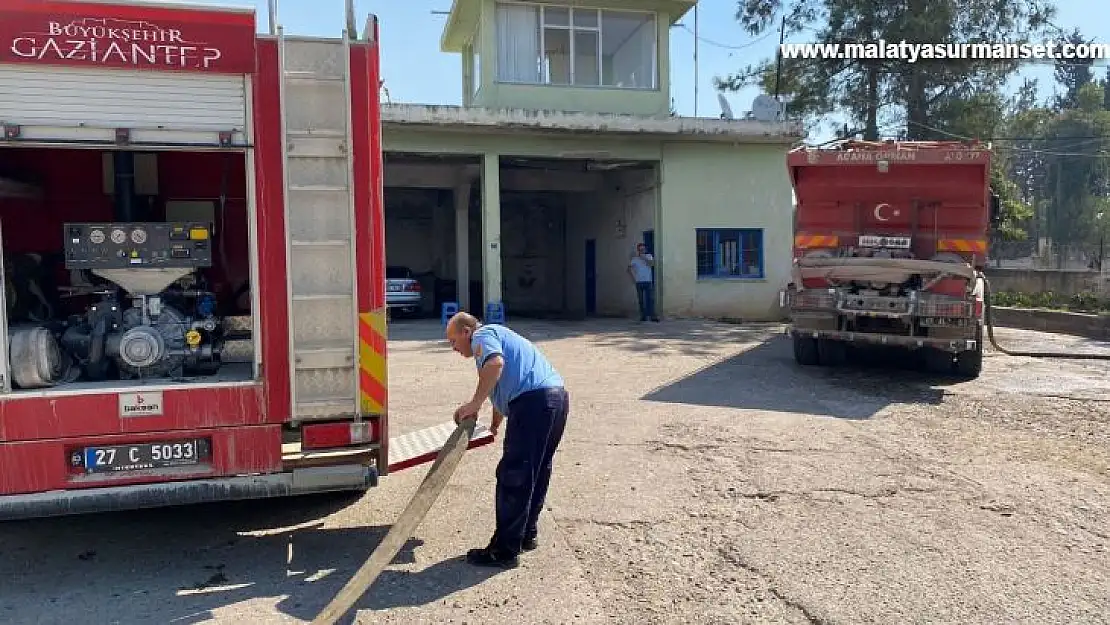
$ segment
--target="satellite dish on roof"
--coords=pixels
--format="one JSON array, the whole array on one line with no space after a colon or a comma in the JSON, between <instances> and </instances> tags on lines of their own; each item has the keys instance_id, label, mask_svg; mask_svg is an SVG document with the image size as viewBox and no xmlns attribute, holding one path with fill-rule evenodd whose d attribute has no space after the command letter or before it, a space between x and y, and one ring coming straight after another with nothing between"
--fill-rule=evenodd
<instances>
[{"instance_id":1,"label":"satellite dish on roof","mask_svg":"<svg viewBox=\"0 0 1110 625\"><path fill-rule=\"evenodd\" d=\"M717 94L718 101L721 109L721 118L729 120L734 119L734 116L730 105L725 97L719 91Z\"/></svg>"},{"instance_id":2,"label":"satellite dish on roof","mask_svg":"<svg viewBox=\"0 0 1110 625\"><path fill-rule=\"evenodd\" d=\"M784 108L782 103L772 96L765 94L761 94L754 99L752 106L752 116L759 121L781 121L784 115Z\"/></svg>"}]
</instances>

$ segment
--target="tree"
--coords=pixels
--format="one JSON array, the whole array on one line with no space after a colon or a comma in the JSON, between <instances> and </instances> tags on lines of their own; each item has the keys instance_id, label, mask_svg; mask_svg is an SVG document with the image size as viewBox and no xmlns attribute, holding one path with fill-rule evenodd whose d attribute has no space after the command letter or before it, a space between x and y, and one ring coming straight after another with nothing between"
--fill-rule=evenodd
<instances>
[{"instance_id":1,"label":"tree","mask_svg":"<svg viewBox=\"0 0 1110 625\"><path fill-rule=\"evenodd\" d=\"M1076 89L1074 108L1062 109L1052 106L1021 109L1013 113L1008 123L1009 132L1023 137L1022 144L1012 146L1011 162L1021 162L1023 166L1010 168L1013 181L1023 188L1023 193L1044 208L1040 235L1049 237L1059 249L1071 247L1096 251L1102 233L1110 224L1110 207L1107 199L1110 195L1110 111L1104 108L1105 87L1095 82L1091 82Z\"/></svg>"},{"instance_id":2,"label":"tree","mask_svg":"<svg viewBox=\"0 0 1110 625\"><path fill-rule=\"evenodd\" d=\"M1076 108L1078 104L1078 96L1080 89L1094 81L1093 64L1093 58L1087 57L1080 59L1059 59L1055 64L1054 74L1058 83L1064 87L1065 91L1063 95L1057 97L1056 108ZM1063 42L1071 44L1083 44L1088 43L1077 28L1070 34L1064 38Z\"/></svg>"},{"instance_id":3,"label":"tree","mask_svg":"<svg viewBox=\"0 0 1110 625\"><path fill-rule=\"evenodd\" d=\"M1110 68L1109 66L1106 73L1106 77L1103 82L1103 89L1104 93L1103 104L1104 109L1110 110Z\"/></svg>"},{"instance_id":4,"label":"tree","mask_svg":"<svg viewBox=\"0 0 1110 625\"><path fill-rule=\"evenodd\" d=\"M939 138L935 127L943 112L978 94L997 93L1017 67L1017 62L975 58L936 58L939 54L929 54L912 62L899 58L783 59L782 89L793 97L788 112L812 123L833 112L846 113L865 138L878 138L882 126L905 123L905 135L912 139ZM1045 0L787 0L740 0L737 18L748 32L754 36L777 24L776 15L784 14L785 32L790 35L812 30L815 43L872 43L876 42L967 43L1023 42L1042 32L1055 9ZM775 79L774 62L768 61L715 81L718 89L734 91L755 83L769 90Z\"/></svg>"}]
</instances>

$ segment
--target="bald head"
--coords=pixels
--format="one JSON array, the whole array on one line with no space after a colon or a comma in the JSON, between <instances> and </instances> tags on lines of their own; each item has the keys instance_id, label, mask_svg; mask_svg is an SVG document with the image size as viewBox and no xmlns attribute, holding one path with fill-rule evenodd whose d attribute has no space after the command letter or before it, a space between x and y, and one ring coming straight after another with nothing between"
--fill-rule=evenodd
<instances>
[{"instance_id":1,"label":"bald head","mask_svg":"<svg viewBox=\"0 0 1110 625\"><path fill-rule=\"evenodd\" d=\"M461 329L465 328L474 331L479 325L478 319L469 313L461 311L453 315L449 320L447 325L448 331L452 328Z\"/></svg>"},{"instance_id":2,"label":"bald head","mask_svg":"<svg viewBox=\"0 0 1110 625\"><path fill-rule=\"evenodd\" d=\"M445 335L454 350L465 357L473 357L473 350L471 344L471 338L480 324L477 318L467 312L461 311L451 317L447 323Z\"/></svg>"}]
</instances>

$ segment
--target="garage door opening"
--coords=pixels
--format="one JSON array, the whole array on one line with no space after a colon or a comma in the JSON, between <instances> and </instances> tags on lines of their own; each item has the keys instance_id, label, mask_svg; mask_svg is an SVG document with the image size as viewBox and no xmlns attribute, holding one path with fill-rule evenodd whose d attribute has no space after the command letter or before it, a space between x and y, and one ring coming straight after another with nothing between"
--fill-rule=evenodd
<instances>
[{"instance_id":1,"label":"garage door opening","mask_svg":"<svg viewBox=\"0 0 1110 625\"><path fill-rule=\"evenodd\" d=\"M242 152L141 152L67 148L11 147L0 149L0 218L6 286L2 311L12 392L43 394L177 386L190 383L241 382L254 378L255 347L252 338L250 202L246 157Z\"/></svg>"},{"instance_id":2,"label":"garage door opening","mask_svg":"<svg viewBox=\"0 0 1110 625\"><path fill-rule=\"evenodd\" d=\"M508 316L555 319L577 319L593 316L635 316L637 311L637 292L627 270L637 243L646 242L650 252L653 247L657 198L658 162L567 159L501 158L501 228L503 299Z\"/></svg>"},{"instance_id":3,"label":"garage door opening","mask_svg":"<svg viewBox=\"0 0 1110 625\"><path fill-rule=\"evenodd\" d=\"M419 317L438 317L444 302L464 302L463 309L480 311L482 298L480 161L478 157L390 153L385 156L385 188L384 192L387 281L386 297L391 319ZM466 298L460 291L459 284L464 285Z\"/></svg>"}]
</instances>

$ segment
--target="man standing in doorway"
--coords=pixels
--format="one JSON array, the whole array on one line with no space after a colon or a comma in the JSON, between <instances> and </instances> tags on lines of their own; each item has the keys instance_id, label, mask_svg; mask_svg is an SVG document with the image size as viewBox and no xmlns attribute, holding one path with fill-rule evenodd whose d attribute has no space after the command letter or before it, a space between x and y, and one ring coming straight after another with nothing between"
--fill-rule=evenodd
<instances>
[{"instance_id":1,"label":"man standing in doorway","mask_svg":"<svg viewBox=\"0 0 1110 625\"><path fill-rule=\"evenodd\" d=\"M653 274L654 260L653 255L647 253L643 242L636 245L636 253L632 258L628 267L628 272L635 284L636 288L641 322L646 321L650 318L654 323L660 321L655 312Z\"/></svg>"},{"instance_id":2,"label":"man standing in doorway","mask_svg":"<svg viewBox=\"0 0 1110 625\"><path fill-rule=\"evenodd\" d=\"M569 411L569 397L562 378L535 344L503 325L481 325L473 315L459 311L448 323L445 336L455 351L467 358L473 357L478 371L478 383L472 398L454 412L455 423L477 414L488 397L494 407L490 430L496 434L504 418L508 418L501 459L496 471L496 528L488 546L467 552L467 560L474 565L512 568L517 565L519 552L537 549L538 519L544 504L553 467L553 458L563 435Z\"/></svg>"}]
</instances>

